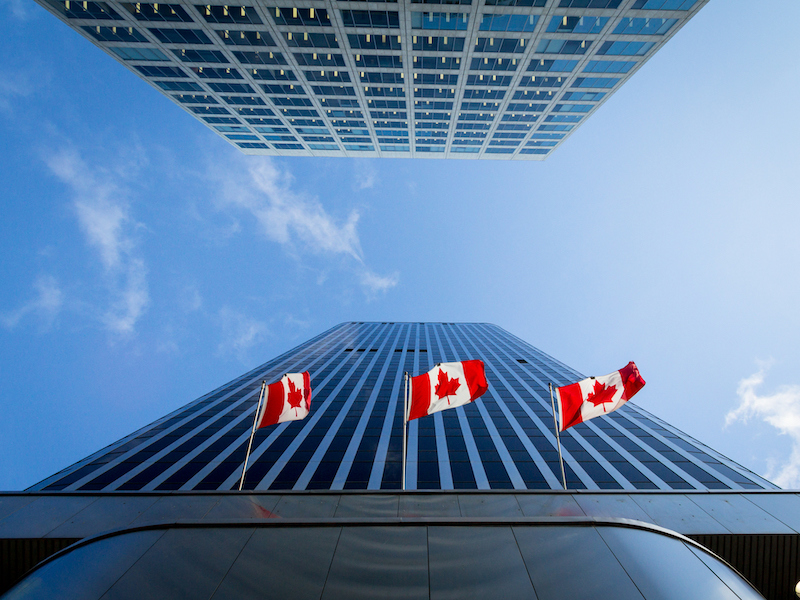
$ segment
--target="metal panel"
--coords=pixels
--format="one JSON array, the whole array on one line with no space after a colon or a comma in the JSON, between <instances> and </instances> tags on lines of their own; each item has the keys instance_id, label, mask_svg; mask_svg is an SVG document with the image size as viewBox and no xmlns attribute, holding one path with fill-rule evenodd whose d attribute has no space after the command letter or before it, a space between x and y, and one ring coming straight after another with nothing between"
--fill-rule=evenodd
<instances>
[{"instance_id":1,"label":"metal panel","mask_svg":"<svg viewBox=\"0 0 800 600\"><path fill-rule=\"evenodd\" d=\"M791 529L763 510L739 494L715 494L711 495L692 495L691 500L733 533L795 533Z\"/></svg>"},{"instance_id":2,"label":"metal panel","mask_svg":"<svg viewBox=\"0 0 800 600\"><path fill-rule=\"evenodd\" d=\"M0 538L32 538L45 536L54 529L97 500L97 497L56 497L47 496L39 498L0 521ZM57 535L52 537L72 538L84 537L86 533L82 532L76 535Z\"/></svg>"},{"instance_id":3,"label":"metal panel","mask_svg":"<svg viewBox=\"0 0 800 600\"><path fill-rule=\"evenodd\" d=\"M648 494L644 495L633 495L629 497L647 513L654 524L685 534L696 533L728 533L728 530L719 523L686 496L673 494L667 495Z\"/></svg>"},{"instance_id":4,"label":"metal panel","mask_svg":"<svg viewBox=\"0 0 800 600\"><path fill-rule=\"evenodd\" d=\"M75 537L85 537L128 525L147 509L155 503L158 497L150 496L110 496L100 498L66 522L49 533L46 537L58 537L62 538Z\"/></svg>"},{"instance_id":5,"label":"metal panel","mask_svg":"<svg viewBox=\"0 0 800 600\"><path fill-rule=\"evenodd\" d=\"M770 493L750 494L746 496L749 501L755 504L775 518L794 530L795 532L800 533L800 495L787 493Z\"/></svg>"},{"instance_id":6,"label":"metal panel","mask_svg":"<svg viewBox=\"0 0 800 600\"><path fill-rule=\"evenodd\" d=\"M340 518L357 517L361 518L368 517L394 517L398 516L399 499L397 495L343 495L340 499L335 513L335 517Z\"/></svg>"},{"instance_id":7,"label":"metal panel","mask_svg":"<svg viewBox=\"0 0 800 600\"><path fill-rule=\"evenodd\" d=\"M169 529L103 596L104 600L120 600L128 598L135 600L143 598L209 598L217 588L247 541L255 531L250 528L228 528L222 529L205 528L201 529Z\"/></svg>"},{"instance_id":8,"label":"metal panel","mask_svg":"<svg viewBox=\"0 0 800 600\"><path fill-rule=\"evenodd\" d=\"M282 496L273 511L276 516L284 518L328 518L333 516L340 499L340 495L315 495L311 496L301 495L296 496L290 495Z\"/></svg>"},{"instance_id":9,"label":"metal panel","mask_svg":"<svg viewBox=\"0 0 800 600\"><path fill-rule=\"evenodd\" d=\"M515 539L511 527L428 527L429 546L430 600L459 600L466 598L473 600L496 600L500 598L537 598Z\"/></svg>"},{"instance_id":10,"label":"metal panel","mask_svg":"<svg viewBox=\"0 0 800 600\"><path fill-rule=\"evenodd\" d=\"M576 494L574 497L576 501L588 516L606 518L622 518L639 520L648 523L652 523L653 519L646 513L634 502L630 496L622 494L602 494L586 496Z\"/></svg>"},{"instance_id":11,"label":"metal panel","mask_svg":"<svg viewBox=\"0 0 800 600\"><path fill-rule=\"evenodd\" d=\"M613 590L613 599L618 600L642 600L642 596L594 527L514 527L513 531L539 600L596 600L608 597L609 590ZM575 576L579 569L581 576Z\"/></svg>"},{"instance_id":12,"label":"metal panel","mask_svg":"<svg viewBox=\"0 0 800 600\"><path fill-rule=\"evenodd\" d=\"M597 527L598 531L638 588L648 600L666 600L696 598L706 600L739 600L733 591L718 578L680 541L652 532L614 527ZM750 597L741 600L757 599L758 595L754 594Z\"/></svg>"},{"instance_id":13,"label":"metal panel","mask_svg":"<svg viewBox=\"0 0 800 600\"><path fill-rule=\"evenodd\" d=\"M281 497L277 495L227 495L219 497L218 503L210 509L202 520L209 521L215 521L227 519L256 519L271 518L276 505Z\"/></svg>"},{"instance_id":14,"label":"metal panel","mask_svg":"<svg viewBox=\"0 0 800 600\"><path fill-rule=\"evenodd\" d=\"M404 495L400 497L400 501L399 516L404 517L457 517L461 516L458 499L455 495L449 494L436 494L434 495Z\"/></svg>"},{"instance_id":15,"label":"metal panel","mask_svg":"<svg viewBox=\"0 0 800 600\"><path fill-rule=\"evenodd\" d=\"M522 516L522 512L515 496L508 494L497 495L483 494L459 494L458 499L462 516L467 517L511 517Z\"/></svg>"},{"instance_id":16,"label":"metal panel","mask_svg":"<svg viewBox=\"0 0 800 600\"><path fill-rule=\"evenodd\" d=\"M137 532L104 539L76 549L46 564L29 575L6 594L3 600L45 600L78 598L88 600L99 598L164 534L164 530Z\"/></svg>"},{"instance_id":17,"label":"metal panel","mask_svg":"<svg viewBox=\"0 0 800 600\"><path fill-rule=\"evenodd\" d=\"M524 515L528 517L548 517L585 516L584 512L571 495L561 494L556 495L542 494L517 494L516 499Z\"/></svg>"},{"instance_id":18,"label":"metal panel","mask_svg":"<svg viewBox=\"0 0 800 600\"><path fill-rule=\"evenodd\" d=\"M294 529L271 527L256 530L236 560L213 596L211 600L240 600L246 598L257 598L265 600L319 600L340 533L340 527L318 528L298 528Z\"/></svg>"},{"instance_id":19,"label":"metal panel","mask_svg":"<svg viewBox=\"0 0 800 600\"><path fill-rule=\"evenodd\" d=\"M321 600L394 599L428 599L428 563L427 532L425 527L351 527L343 529L333 560Z\"/></svg>"}]
</instances>

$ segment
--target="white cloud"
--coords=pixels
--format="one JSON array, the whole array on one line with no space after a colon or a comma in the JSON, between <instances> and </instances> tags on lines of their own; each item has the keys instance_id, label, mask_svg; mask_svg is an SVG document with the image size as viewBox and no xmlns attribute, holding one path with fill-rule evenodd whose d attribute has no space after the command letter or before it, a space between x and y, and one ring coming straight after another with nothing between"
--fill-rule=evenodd
<instances>
[{"instance_id":1,"label":"white cloud","mask_svg":"<svg viewBox=\"0 0 800 600\"><path fill-rule=\"evenodd\" d=\"M788 459L781 464L772 464L766 477L781 487L788 489L800 489L800 386L796 385L782 386L772 395L759 395L756 390L764 381L765 372L769 367L769 363L762 363L758 372L740 381L737 392L740 401L738 406L726 415L726 425L739 421L746 423L752 417L759 418L776 429L780 434L789 436L792 441L792 451Z\"/></svg>"},{"instance_id":2,"label":"white cloud","mask_svg":"<svg viewBox=\"0 0 800 600\"><path fill-rule=\"evenodd\" d=\"M28 76L20 73L12 73L5 70L0 73L0 109L4 112L11 112L12 108L12 101L17 98L25 97L29 95L33 92L33 86Z\"/></svg>"},{"instance_id":3,"label":"white cloud","mask_svg":"<svg viewBox=\"0 0 800 600\"><path fill-rule=\"evenodd\" d=\"M0 315L0 321L6 328L11 329L17 326L21 320L30 314L40 317L46 325L50 325L63 307L63 294L55 278L51 276L43 276L38 278L34 285L37 293L36 297L14 311Z\"/></svg>"},{"instance_id":4,"label":"white cloud","mask_svg":"<svg viewBox=\"0 0 800 600\"><path fill-rule=\"evenodd\" d=\"M372 163L367 159L361 159L354 162L355 170L355 176L354 185L355 189L359 191L373 188L378 181L377 172Z\"/></svg>"},{"instance_id":5,"label":"white cloud","mask_svg":"<svg viewBox=\"0 0 800 600\"><path fill-rule=\"evenodd\" d=\"M369 270L365 263L358 232L359 212L353 209L344 220L331 216L318 200L292 190L293 179L290 173L280 170L275 161L268 158L247 158L249 166L244 174L237 168L213 169L223 189L223 202L225 207L234 207L248 212L256 219L267 239L282 245L299 256L305 252L349 257L358 263L358 276L361 284L369 294L385 292L398 284L398 275L380 276ZM366 162L364 167L358 167L366 174L360 180L362 189L375 184L374 168Z\"/></svg>"},{"instance_id":6,"label":"white cloud","mask_svg":"<svg viewBox=\"0 0 800 600\"><path fill-rule=\"evenodd\" d=\"M361 262L362 254L357 232L358 212L353 210L346 220L340 223L327 213L317 200L305 197L290 190L291 177L288 173L280 171L270 159L262 159L248 169L248 177L227 177L223 182L225 200L227 204L246 210L256 218L267 238L280 244L289 245L296 249L305 249L319 253L346 254Z\"/></svg>"},{"instance_id":7,"label":"white cloud","mask_svg":"<svg viewBox=\"0 0 800 600\"><path fill-rule=\"evenodd\" d=\"M223 355L233 354L241 360L245 359L246 352L255 345L262 342L268 332L268 328L265 322L254 319L224 306L219 312L219 316L222 332L222 339L218 347L218 354Z\"/></svg>"},{"instance_id":8,"label":"white cloud","mask_svg":"<svg viewBox=\"0 0 800 600\"><path fill-rule=\"evenodd\" d=\"M399 274L396 272L389 276L380 276L368 270L364 270L361 275L361 282L368 291L374 294L385 292L397 285L399 281Z\"/></svg>"},{"instance_id":9,"label":"white cloud","mask_svg":"<svg viewBox=\"0 0 800 600\"><path fill-rule=\"evenodd\" d=\"M125 270L121 275L123 281L116 291L116 299L104 315L103 321L109 330L120 335L130 335L134 333L136 324L149 303L149 295L147 281L147 270L142 260L138 259L131 259L127 265Z\"/></svg>"},{"instance_id":10,"label":"white cloud","mask_svg":"<svg viewBox=\"0 0 800 600\"><path fill-rule=\"evenodd\" d=\"M31 16L30 9L32 5L24 0L0 0L0 4L5 5L10 11L15 18L22 20L26 20Z\"/></svg>"},{"instance_id":11,"label":"white cloud","mask_svg":"<svg viewBox=\"0 0 800 600\"><path fill-rule=\"evenodd\" d=\"M147 268L143 260L137 255L134 232L142 226L131 217L128 199L130 192L124 185L126 172L123 168L105 169L95 165L88 165L75 150L64 150L47 158L47 163L53 173L72 190L73 206L81 228L89 245L97 251L106 274L107 283L112 295L111 306L102 314L102 321L108 330L116 334L129 335L134 334L136 325L149 303L149 294L147 280Z\"/></svg>"}]
</instances>

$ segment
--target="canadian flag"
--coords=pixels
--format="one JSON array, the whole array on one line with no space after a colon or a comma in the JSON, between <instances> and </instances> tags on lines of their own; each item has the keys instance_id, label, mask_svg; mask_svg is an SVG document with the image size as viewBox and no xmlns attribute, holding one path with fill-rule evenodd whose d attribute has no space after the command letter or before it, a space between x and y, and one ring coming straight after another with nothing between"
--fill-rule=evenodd
<instances>
[{"instance_id":1,"label":"canadian flag","mask_svg":"<svg viewBox=\"0 0 800 600\"><path fill-rule=\"evenodd\" d=\"M572 426L598 416L612 412L622 406L644 386L645 382L634 362L630 362L624 368L605 376L589 378L563 387L556 388L556 394L560 416L560 430L563 431Z\"/></svg>"},{"instance_id":2,"label":"canadian flag","mask_svg":"<svg viewBox=\"0 0 800 600\"><path fill-rule=\"evenodd\" d=\"M471 402L485 393L488 388L484 370L484 363L479 360L467 360L467 361L439 364L427 373L411 378L411 400L408 417L408 421L446 409L461 406Z\"/></svg>"},{"instance_id":3,"label":"canadian flag","mask_svg":"<svg viewBox=\"0 0 800 600\"><path fill-rule=\"evenodd\" d=\"M310 376L308 372L286 374L278 381L267 386L264 400L258 420L258 428L285 422L304 419L309 413L311 397Z\"/></svg>"}]
</instances>

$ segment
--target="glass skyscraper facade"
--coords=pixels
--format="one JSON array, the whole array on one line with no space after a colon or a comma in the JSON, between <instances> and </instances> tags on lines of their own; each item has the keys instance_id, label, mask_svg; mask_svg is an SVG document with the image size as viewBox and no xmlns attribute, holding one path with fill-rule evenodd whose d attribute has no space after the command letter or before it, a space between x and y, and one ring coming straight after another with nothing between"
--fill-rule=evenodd
<instances>
[{"instance_id":1,"label":"glass skyscraper facade","mask_svg":"<svg viewBox=\"0 0 800 600\"><path fill-rule=\"evenodd\" d=\"M481 158L543 160L699 11L708 0L388 0L371 2L334 0L256 0L246 5L196 4L183 0L169 4L92 0L36 0L41 5L247 154L287 155Z\"/></svg>"},{"instance_id":2,"label":"glass skyscraper facade","mask_svg":"<svg viewBox=\"0 0 800 600\"><path fill-rule=\"evenodd\" d=\"M548 385L561 386L585 376L492 324L359 322L343 323L272 360L32 487L30 491L149 491L237 489L262 379L272 382L287 372L310 371L313 394L309 418L259 430L255 436L244 488L258 490L395 490L401 487L403 375L425 373L437 363L471 359L483 360L490 390L472 404L410 422L408 433L407 489L481 489L556 490L562 488ZM573 427L561 435L568 487L574 490L738 490L776 489L774 485L629 402L616 412Z\"/></svg>"}]
</instances>

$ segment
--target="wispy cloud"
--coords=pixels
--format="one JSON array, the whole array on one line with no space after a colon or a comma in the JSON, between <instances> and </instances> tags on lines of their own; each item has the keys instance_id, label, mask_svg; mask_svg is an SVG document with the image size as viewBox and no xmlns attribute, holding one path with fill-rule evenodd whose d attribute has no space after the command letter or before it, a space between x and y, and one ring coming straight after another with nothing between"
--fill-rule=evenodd
<instances>
[{"instance_id":1,"label":"wispy cloud","mask_svg":"<svg viewBox=\"0 0 800 600\"><path fill-rule=\"evenodd\" d=\"M87 164L75 150L65 149L49 157L47 163L52 172L71 189L75 213L88 244L96 250L105 271L108 285L112 295L111 304L102 316L102 321L108 330L116 334L129 335L134 334L136 325L149 303L146 264L136 253L135 232L142 226L131 217L128 198L130 192L124 185L124 172L121 167L105 168L95 164Z\"/></svg>"},{"instance_id":2,"label":"wispy cloud","mask_svg":"<svg viewBox=\"0 0 800 600\"><path fill-rule=\"evenodd\" d=\"M60 311L63 305L63 293L55 278L51 276L40 276L33 285L36 291L35 297L15 310L7 313L0 314L0 324L9 329L14 329L27 315L34 315L40 318L46 327L50 326Z\"/></svg>"},{"instance_id":3,"label":"wispy cloud","mask_svg":"<svg viewBox=\"0 0 800 600\"><path fill-rule=\"evenodd\" d=\"M14 17L20 20L27 20L31 15L32 3L27 2L24 0L0 0L0 4L7 10L9 10Z\"/></svg>"},{"instance_id":4,"label":"wispy cloud","mask_svg":"<svg viewBox=\"0 0 800 600\"><path fill-rule=\"evenodd\" d=\"M249 167L249 180L227 181L226 198L229 203L249 211L258 221L264 233L270 240L283 244L300 244L315 252L325 252L350 255L357 260L363 260L357 232L358 212L353 210L343 222L337 222L317 200L298 194L291 189L292 176L288 173L280 171L271 159L263 159Z\"/></svg>"},{"instance_id":5,"label":"wispy cloud","mask_svg":"<svg viewBox=\"0 0 800 600\"><path fill-rule=\"evenodd\" d=\"M218 316L222 332L221 340L218 346L218 355L233 355L244 361L247 351L254 346L263 341L268 331L268 327L265 323L224 306L219 312Z\"/></svg>"},{"instance_id":6,"label":"wispy cloud","mask_svg":"<svg viewBox=\"0 0 800 600\"><path fill-rule=\"evenodd\" d=\"M15 73L4 70L0 72L0 111L8 113L12 112L12 104L15 99L29 96L33 91L34 88L28 75L20 73Z\"/></svg>"},{"instance_id":7,"label":"wispy cloud","mask_svg":"<svg viewBox=\"0 0 800 600\"><path fill-rule=\"evenodd\" d=\"M306 252L349 257L357 262L360 282L368 293L384 292L397 284L397 275L381 276L372 273L366 265L358 233L359 212L353 209L345 219L338 219L328 213L318 199L295 191L291 174L280 169L274 161L268 158L259 159L249 158L247 167L215 170L223 191L224 205L249 212L257 221L264 235L270 240L282 245L298 256Z\"/></svg>"},{"instance_id":8,"label":"wispy cloud","mask_svg":"<svg viewBox=\"0 0 800 600\"><path fill-rule=\"evenodd\" d=\"M354 186L357 191L373 188L378 181L377 171L369 159L357 159L354 163L355 173Z\"/></svg>"},{"instance_id":9,"label":"wispy cloud","mask_svg":"<svg viewBox=\"0 0 800 600\"><path fill-rule=\"evenodd\" d=\"M752 417L759 418L776 429L780 434L789 436L792 441L792 450L789 459L771 467L766 477L781 487L795 489L800 488L800 386L796 385L781 386L775 393L768 395L758 395L757 388L764 382L765 374L769 367L770 363L761 363L759 371L739 382L737 393L740 404L726 415L726 425L739 421L746 423Z\"/></svg>"},{"instance_id":10,"label":"wispy cloud","mask_svg":"<svg viewBox=\"0 0 800 600\"><path fill-rule=\"evenodd\" d=\"M383 293L396 286L399 282L399 274L396 272L389 276L380 276L368 270L364 270L361 275L361 281L366 290L367 290L373 294Z\"/></svg>"}]
</instances>

